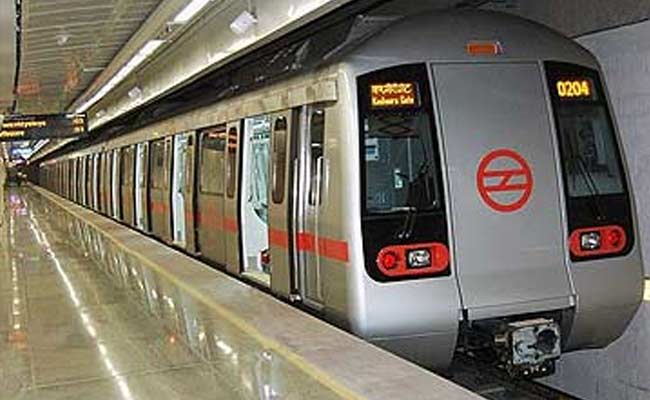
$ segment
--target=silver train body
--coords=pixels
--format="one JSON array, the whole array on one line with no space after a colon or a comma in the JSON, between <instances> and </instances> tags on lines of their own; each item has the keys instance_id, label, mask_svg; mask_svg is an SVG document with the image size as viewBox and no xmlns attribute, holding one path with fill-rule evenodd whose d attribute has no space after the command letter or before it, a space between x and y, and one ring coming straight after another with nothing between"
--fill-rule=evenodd
<instances>
[{"instance_id":1,"label":"silver train body","mask_svg":"<svg viewBox=\"0 0 650 400\"><path fill-rule=\"evenodd\" d=\"M606 346L621 335L638 308L642 297L642 267L633 197L620 142L597 60L573 41L530 21L497 13L460 12L416 16L394 23L333 64L319 70L169 119L98 145L41 164L41 184L66 197L213 263L234 275L264 286L281 298L300 303L330 321L378 345L429 367L446 368L457 350L489 349L511 372L534 376L549 373L561 352Z\"/></svg>"}]
</instances>

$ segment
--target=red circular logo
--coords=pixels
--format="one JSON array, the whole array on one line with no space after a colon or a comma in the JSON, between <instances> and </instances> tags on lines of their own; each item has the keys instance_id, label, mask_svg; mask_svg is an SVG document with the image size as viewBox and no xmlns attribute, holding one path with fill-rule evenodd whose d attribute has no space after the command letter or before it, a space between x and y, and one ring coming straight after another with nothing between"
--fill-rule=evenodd
<instances>
[{"instance_id":1,"label":"red circular logo","mask_svg":"<svg viewBox=\"0 0 650 400\"><path fill-rule=\"evenodd\" d=\"M481 198L489 207L497 211L507 213L518 211L526 205L533 191L533 176L531 168L525 159L515 151L508 149L500 149L489 152L481 159L477 173L477 186Z\"/></svg>"}]
</instances>

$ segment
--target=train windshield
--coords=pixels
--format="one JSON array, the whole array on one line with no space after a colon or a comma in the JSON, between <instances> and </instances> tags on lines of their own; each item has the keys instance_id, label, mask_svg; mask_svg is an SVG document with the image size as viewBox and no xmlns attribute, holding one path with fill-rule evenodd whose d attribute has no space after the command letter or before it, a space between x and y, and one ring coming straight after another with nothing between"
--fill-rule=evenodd
<instances>
[{"instance_id":1,"label":"train windshield","mask_svg":"<svg viewBox=\"0 0 650 400\"><path fill-rule=\"evenodd\" d=\"M565 176L565 185L568 196L575 198L580 197L620 194L625 192L620 156L614 133L613 124L609 113L602 86L595 71L567 64L547 63L547 72L554 105Z\"/></svg>"},{"instance_id":2,"label":"train windshield","mask_svg":"<svg viewBox=\"0 0 650 400\"><path fill-rule=\"evenodd\" d=\"M435 149L435 131L432 125L433 120L429 107L428 86L425 72L416 66L403 66L367 75L360 79L359 92L361 109L362 161L365 196L365 214L382 214L406 211L418 211L431 210L440 207L439 188L437 177L439 172Z\"/></svg>"}]
</instances>

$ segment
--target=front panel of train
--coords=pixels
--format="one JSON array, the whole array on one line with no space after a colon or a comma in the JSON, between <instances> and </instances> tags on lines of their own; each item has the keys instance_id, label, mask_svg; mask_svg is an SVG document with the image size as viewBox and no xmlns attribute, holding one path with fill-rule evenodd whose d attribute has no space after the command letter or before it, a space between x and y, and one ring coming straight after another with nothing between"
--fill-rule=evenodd
<instances>
[{"instance_id":1,"label":"front panel of train","mask_svg":"<svg viewBox=\"0 0 650 400\"><path fill-rule=\"evenodd\" d=\"M565 62L548 61L543 64L550 100L550 105L559 151L564 199L567 262L577 297L577 302L570 333L563 346L564 351L605 347L622 334L636 312L643 297L643 271L632 191L620 142L604 83L598 69Z\"/></svg>"},{"instance_id":2,"label":"front panel of train","mask_svg":"<svg viewBox=\"0 0 650 400\"><path fill-rule=\"evenodd\" d=\"M435 63L431 66L447 160L455 263L464 311L463 335L467 352L484 353L491 359L498 358L513 374L536 375L551 373L555 360L561 355L562 337L567 336L571 310L575 307L576 299L566 261L565 239L557 149L547 101L545 80L539 62L475 62Z\"/></svg>"},{"instance_id":3,"label":"front panel of train","mask_svg":"<svg viewBox=\"0 0 650 400\"><path fill-rule=\"evenodd\" d=\"M357 79L361 130L362 232L366 272L378 286L400 284L413 288L426 282L455 282L458 298L439 289L429 298L411 293L403 299L405 308L412 298L432 304L443 302L452 307L458 300L460 312L459 346L472 353L486 352L516 375L537 376L551 373L562 351L608 344L621 333L636 309L642 283L631 199L620 150L600 79L595 71L568 63L512 62L463 62L401 65L366 74ZM616 288L616 282L633 291L632 295ZM616 311L612 314L595 313L604 307ZM598 319L610 325L597 329Z\"/></svg>"}]
</instances>

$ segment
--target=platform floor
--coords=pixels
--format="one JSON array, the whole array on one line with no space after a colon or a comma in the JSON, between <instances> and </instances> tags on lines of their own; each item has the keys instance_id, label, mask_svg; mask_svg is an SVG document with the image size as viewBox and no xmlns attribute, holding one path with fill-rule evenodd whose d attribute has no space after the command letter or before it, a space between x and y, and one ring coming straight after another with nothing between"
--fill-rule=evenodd
<instances>
[{"instance_id":1,"label":"platform floor","mask_svg":"<svg viewBox=\"0 0 650 400\"><path fill-rule=\"evenodd\" d=\"M0 399L128 399L263 399L386 399L472 400L480 397L333 327L113 221L39 189L27 187L8 191L8 208L0 228Z\"/></svg>"},{"instance_id":2,"label":"platform floor","mask_svg":"<svg viewBox=\"0 0 650 400\"><path fill-rule=\"evenodd\" d=\"M2 226L0 242L0 333L7 338L0 342L0 398L35 399L190 399L229 399L244 398L240 388L223 379L211 363L200 358L174 338L159 319L149 315L124 292L117 290L111 280L79 251L79 245L71 241L66 233L51 226L51 221L62 213L30 189L10 193L9 213Z\"/></svg>"}]
</instances>

